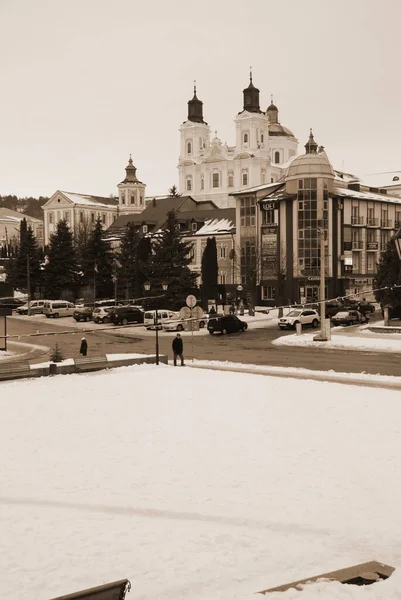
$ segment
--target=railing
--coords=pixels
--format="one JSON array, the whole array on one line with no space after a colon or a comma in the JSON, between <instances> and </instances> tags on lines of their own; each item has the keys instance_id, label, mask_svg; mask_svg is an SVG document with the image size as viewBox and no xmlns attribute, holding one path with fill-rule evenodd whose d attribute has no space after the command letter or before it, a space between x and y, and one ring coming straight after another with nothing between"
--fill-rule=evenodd
<instances>
[{"instance_id":1,"label":"railing","mask_svg":"<svg viewBox=\"0 0 401 600\"><path fill-rule=\"evenodd\" d=\"M364 217L358 216L351 216L351 224L354 225L363 225L364 223Z\"/></svg>"},{"instance_id":2,"label":"railing","mask_svg":"<svg viewBox=\"0 0 401 600\"><path fill-rule=\"evenodd\" d=\"M379 226L379 222L378 218L368 218L367 221L367 226L373 227L377 227Z\"/></svg>"},{"instance_id":3,"label":"railing","mask_svg":"<svg viewBox=\"0 0 401 600\"><path fill-rule=\"evenodd\" d=\"M355 250L362 250L363 248L363 241L361 240L353 240L352 243L352 249Z\"/></svg>"},{"instance_id":4,"label":"railing","mask_svg":"<svg viewBox=\"0 0 401 600\"><path fill-rule=\"evenodd\" d=\"M393 221L388 219L381 219L381 227L384 228L392 228L393 224L392 226Z\"/></svg>"}]
</instances>

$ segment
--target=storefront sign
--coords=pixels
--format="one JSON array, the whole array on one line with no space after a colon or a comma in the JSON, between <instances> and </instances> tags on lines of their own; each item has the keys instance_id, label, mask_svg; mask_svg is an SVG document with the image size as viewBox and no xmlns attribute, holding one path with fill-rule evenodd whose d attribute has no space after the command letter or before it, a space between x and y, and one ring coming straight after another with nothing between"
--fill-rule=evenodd
<instances>
[{"instance_id":1,"label":"storefront sign","mask_svg":"<svg viewBox=\"0 0 401 600\"><path fill-rule=\"evenodd\" d=\"M367 250L378 250L378 242L367 242Z\"/></svg>"},{"instance_id":2,"label":"storefront sign","mask_svg":"<svg viewBox=\"0 0 401 600\"><path fill-rule=\"evenodd\" d=\"M273 227L268 227L263 229L262 234L262 279L277 275L277 228Z\"/></svg>"},{"instance_id":3,"label":"storefront sign","mask_svg":"<svg viewBox=\"0 0 401 600\"><path fill-rule=\"evenodd\" d=\"M276 202L274 201L265 201L261 203L261 206L262 210L274 210L276 206Z\"/></svg>"}]
</instances>

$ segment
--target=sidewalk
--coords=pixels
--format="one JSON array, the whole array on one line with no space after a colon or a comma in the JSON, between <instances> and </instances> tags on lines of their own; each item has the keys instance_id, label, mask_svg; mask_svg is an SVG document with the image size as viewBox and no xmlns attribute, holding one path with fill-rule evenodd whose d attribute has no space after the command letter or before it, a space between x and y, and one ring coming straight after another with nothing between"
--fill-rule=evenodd
<instances>
[{"instance_id":1,"label":"sidewalk","mask_svg":"<svg viewBox=\"0 0 401 600\"><path fill-rule=\"evenodd\" d=\"M344 373L338 373L334 371L317 371L300 368L260 366L247 364L213 361L200 361L196 360L193 363L188 361L185 365L192 368L217 370L276 377L312 380L324 382L333 382L351 385L396 390L401 390L401 377L385 376L379 375Z\"/></svg>"}]
</instances>

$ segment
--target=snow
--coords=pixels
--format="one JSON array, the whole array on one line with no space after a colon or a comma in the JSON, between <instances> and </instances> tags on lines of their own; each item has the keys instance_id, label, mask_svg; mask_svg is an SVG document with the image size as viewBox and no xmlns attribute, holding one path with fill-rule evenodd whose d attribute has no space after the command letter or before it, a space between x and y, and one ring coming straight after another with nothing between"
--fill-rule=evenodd
<instances>
[{"instance_id":1,"label":"snow","mask_svg":"<svg viewBox=\"0 0 401 600\"><path fill-rule=\"evenodd\" d=\"M213 234L230 232L235 229L235 224L231 220L227 219L207 219L204 224L196 233L196 235L211 235Z\"/></svg>"},{"instance_id":2,"label":"snow","mask_svg":"<svg viewBox=\"0 0 401 600\"><path fill-rule=\"evenodd\" d=\"M7 351L0 351L0 360L7 358L9 358L10 357L12 353L11 353Z\"/></svg>"},{"instance_id":3,"label":"snow","mask_svg":"<svg viewBox=\"0 0 401 600\"><path fill-rule=\"evenodd\" d=\"M84 195L62 191L61 192L67 199L76 204L83 205L93 205L93 206L109 208L114 205L107 204L96 200L95 198L89 195Z\"/></svg>"},{"instance_id":4,"label":"snow","mask_svg":"<svg viewBox=\"0 0 401 600\"><path fill-rule=\"evenodd\" d=\"M401 199L391 195L387 195L370 192L366 192L347 189L343 188L335 187L334 189L334 193L339 196L350 197L357 198L363 200L379 200L397 204L401 203Z\"/></svg>"},{"instance_id":5,"label":"snow","mask_svg":"<svg viewBox=\"0 0 401 600\"><path fill-rule=\"evenodd\" d=\"M54 361L45 361L45 362L33 364L29 367L32 369L43 368L47 368L51 363L52 365ZM53 364L57 364L59 366L70 366L75 364L75 362L73 358L68 358Z\"/></svg>"},{"instance_id":6,"label":"snow","mask_svg":"<svg viewBox=\"0 0 401 600\"><path fill-rule=\"evenodd\" d=\"M112 361L118 361L127 359L134 359L141 358L149 356L144 354L130 353L126 353L124 354L106 354L106 360L111 362ZM76 364L74 358L68 358L56 363L57 365L62 366L68 366ZM38 363L31 365L31 369L38 368L47 368L54 361L45 361L47 362Z\"/></svg>"},{"instance_id":7,"label":"snow","mask_svg":"<svg viewBox=\"0 0 401 600\"><path fill-rule=\"evenodd\" d=\"M388 339L391 334L384 333L382 337L373 337L373 335L378 335L373 333L371 337L360 337L356 335L343 335L332 331L332 340L324 342L317 342L313 341L313 337L318 333L318 329L312 333L304 333L301 335L293 335L283 336L274 340L272 343L278 346L296 346L309 347L313 346L316 350L317 346L330 349L351 349L367 351L386 352L401 352L401 340L399 334L393 334L400 339Z\"/></svg>"},{"instance_id":8,"label":"snow","mask_svg":"<svg viewBox=\"0 0 401 600\"><path fill-rule=\"evenodd\" d=\"M127 577L133 582L135 598L214 600L226 598L251 599L258 590L370 560L380 560L397 568L401 560L399 507L401 500L400 405L398 391L373 389L314 381L285 379L251 374L141 364L88 375L71 375L3 383L0 399L0 454L3 462L0 472L0 526L2 534L2 557L1 598L41 600ZM324 594L334 598L400 598L400 579L398 571L387 581L363 589L318 583L301 594L313 598ZM291 590L279 596L285 600L294 594Z\"/></svg>"}]
</instances>

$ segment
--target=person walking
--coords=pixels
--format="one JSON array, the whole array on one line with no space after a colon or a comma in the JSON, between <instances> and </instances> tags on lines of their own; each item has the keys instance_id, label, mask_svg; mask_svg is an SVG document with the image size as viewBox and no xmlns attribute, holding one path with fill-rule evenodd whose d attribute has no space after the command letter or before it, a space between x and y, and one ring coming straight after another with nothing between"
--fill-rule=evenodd
<instances>
[{"instance_id":1,"label":"person walking","mask_svg":"<svg viewBox=\"0 0 401 600\"><path fill-rule=\"evenodd\" d=\"M177 356L179 356L181 360L181 366L184 366L183 345L183 341L181 337L180 333L177 333L172 343L172 348L174 356L174 366L177 366Z\"/></svg>"},{"instance_id":2,"label":"person walking","mask_svg":"<svg viewBox=\"0 0 401 600\"><path fill-rule=\"evenodd\" d=\"M80 355L85 356L87 355L88 345L85 337L82 337L80 348Z\"/></svg>"}]
</instances>

